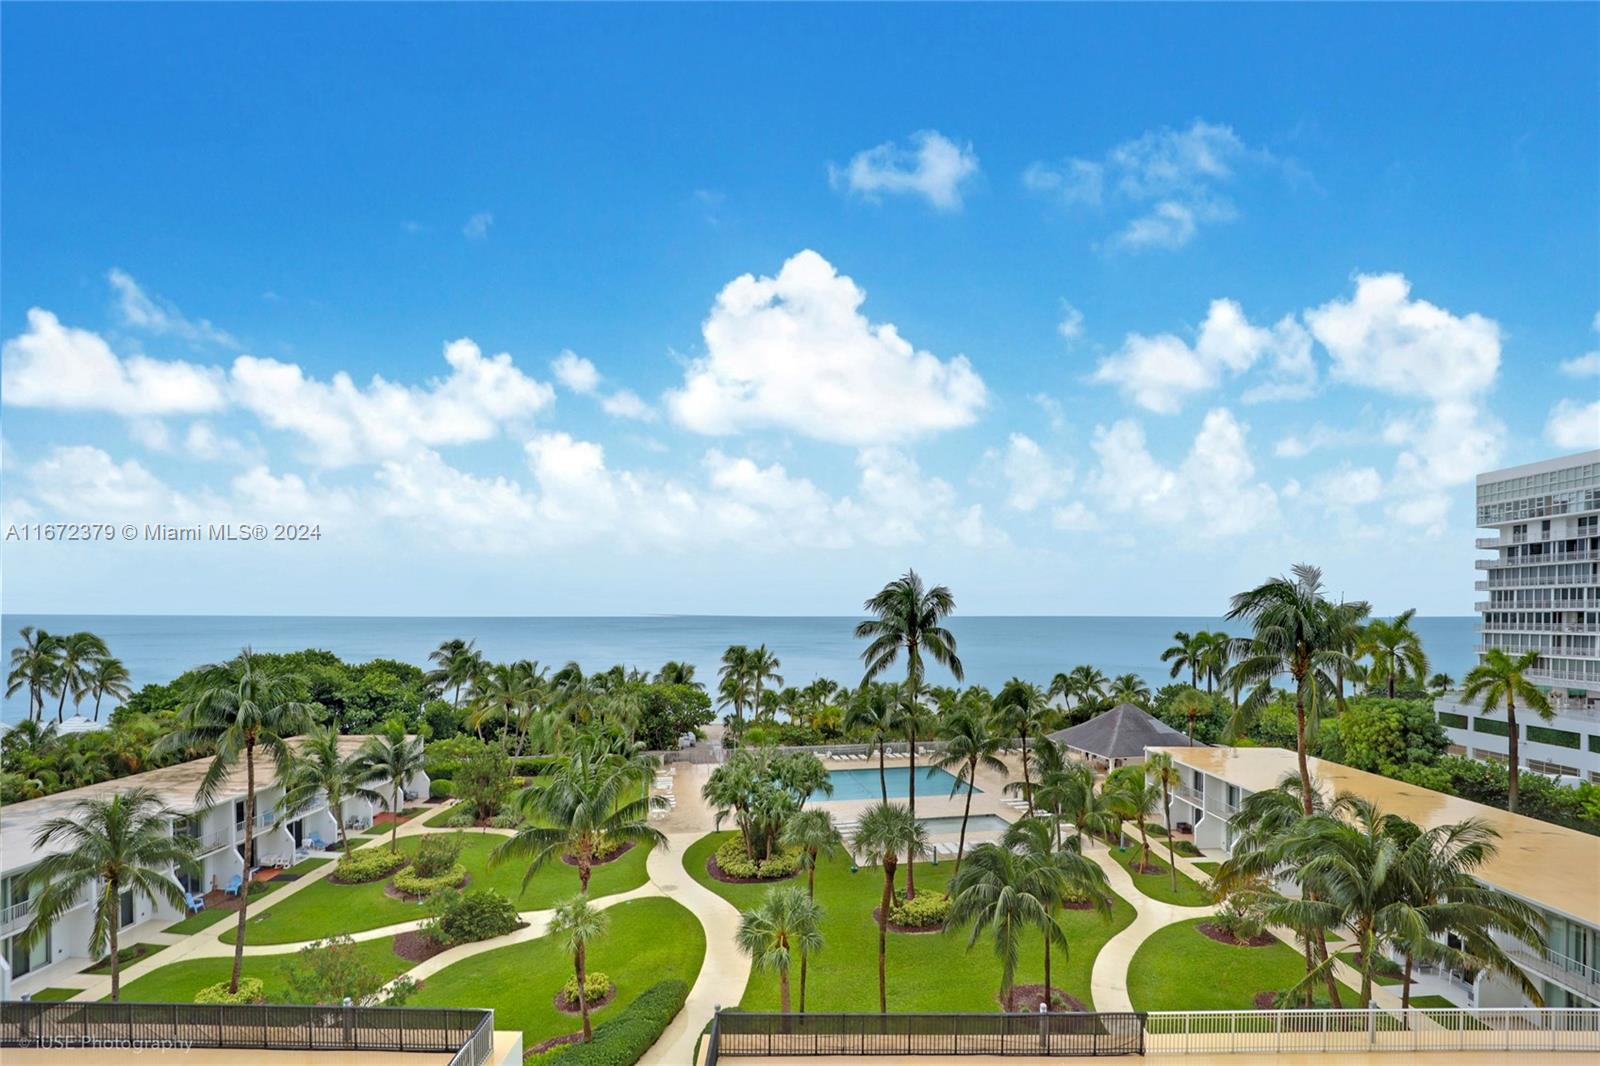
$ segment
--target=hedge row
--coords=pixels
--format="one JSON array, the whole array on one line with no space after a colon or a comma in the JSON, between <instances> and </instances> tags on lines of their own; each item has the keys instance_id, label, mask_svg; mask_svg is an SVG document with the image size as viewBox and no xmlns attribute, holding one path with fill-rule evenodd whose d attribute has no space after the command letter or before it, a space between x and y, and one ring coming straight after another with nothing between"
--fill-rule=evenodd
<instances>
[{"instance_id":1,"label":"hedge row","mask_svg":"<svg viewBox=\"0 0 1600 1066\"><path fill-rule=\"evenodd\" d=\"M667 980L654 985L639 995L618 1015L596 1027L592 1043L565 1045L527 1060L540 1066L634 1066L661 1036L684 1005L689 987L685 981Z\"/></svg>"}]
</instances>

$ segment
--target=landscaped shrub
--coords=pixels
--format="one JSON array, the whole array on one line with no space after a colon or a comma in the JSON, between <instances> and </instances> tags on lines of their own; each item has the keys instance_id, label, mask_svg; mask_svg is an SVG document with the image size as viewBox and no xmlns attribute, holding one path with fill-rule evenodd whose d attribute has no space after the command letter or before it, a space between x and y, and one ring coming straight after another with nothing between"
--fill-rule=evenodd
<instances>
[{"instance_id":1,"label":"landscaped shrub","mask_svg":"<svg viewBox=\"0 0 1600 1066\"><path fill-rule=\"evenodd\" d=\"M897 899L890 912L890 921L895 924L916 927L924 927L943 924L950 912L951 902L946 893L923 891L909 900Z\"/></svg>"},{"instance_id":2,"label":"landscaped shrub","mask_svg":"<svg viewBox=\"0 0 1600 1066\"><path fill-rule=\"evenodd\" d=\"M448 818L443 822L443 827L459 829L471 827L475 824L470 812L464 811L459 811Z\"/></svg>"},{"instance_id":3,"label":"landscaped shrub","mask_svg":"<svg viewBox=\"0 0 1600 1066\"><path fill-rule=\"evenodd\" d=\"M490 821L490 825L495 828L506 829L519 829L523 823L522 815L518 812L508 810L495 815Z\"/></svg>"},{"instance_id":4,"label":"landscaped shrub","mask_svg":"<svg viewBox=\"0 0 1600 1066\"><path fill-rule=\"evenodd\" d=\"M684 1005L689 986L681 980L668 980L656 984L639 995L618 1014L595 1028L593 1042L564 1045L527 1061L544 1066L633 1066L659 1038Z\"/></svg>"},{"instance_id":5,"label":"landscaped shrub","mask_svg":"<svg viewBox=\"0 0 1600 1066\"><path fill-rule=\"evenodd\" d=\"M420 840L412 865L412 872L417 876L427 878L436 877L456 867L465 843L464 834L458 832L449 834L438 834L425 836Z\"/></svg>"},{"instance_id":6,"label":"landscaped shrub","mask_svg":"<svg viewBox=\"0 0 1600 1066\"><path fill-rule=\"evenodd\" d=\"M263 1002L265 998L264 983L260 978L247 978L241 978L237 992L229 993L229 981L223 981L200 990L194 997L194 1002L198 1004L253 1004Z\"/></svg>"},{"instance_id":7,"label":"landscaped shrub","mask_svg":"<svg viewBox=\"0 0 1600 1066\"><path fill-rule=\"evenodd\" d=\"M493 889L476 889L463 894L449 888L435 894L428 902L433 915L427 931L432 939L446 946L483 940L507 934L519 926L520 922L514 903Z\"/></svg>"},{"instance_id":8,"label":"landscaped shrub","mask_svg":"<svg viewBox=\"0 0 1600 1066\"><path fill-rule=\"evenodd\" d=\"M1211 924L1233 936L1237 940L1246 941L1262 935L1266 928L1266 918L1262 904L1253 900L1248 901L1236 892L1228 898L1210 919Z\"/></svg>"},{"instance_id":9,"label":"landscaped shrub","mask_svg":"<svg viewBox=\"0 0 1600 1066\"><path fill-rule=\"evenodd\" d=\"M435 800L452 798L455 794L453 781L447 779L435 779L430 782L429 797Z\"/></svg>"},{"instance_id":10,"label":"landscaped shrub","mask_svg":"<svg viewBox=\"0 0 1600 1066\"><path fill-rule=\"evenodd\" d=\"M1202 857L1205 853L1191 841L1178 840L1173 843L1173 850L1179 855L1193 858L1196 857Z\"/></svg>"},{"instance_id":11,"label":"landscaped shrub","mask_svg":"<svg viewBox=\"0 0 1600 1066\"><path fill-rule=\"evenodd\" d=\"M386 847L358 849L339 860L333 875L337 881L348 883L364 883L381 880L405 864L408 860L404 853L392 852Z\"/></svg>"},{"instance_id":12,"label":"landscaped shrub","mask_svg":"<svg viewBox=\"0 0 1600 1066\"><path fill-rule=\"evenodd\" d=\"M425 897L441 890L460 886L467 876L467 870L463 864L458 863L433 876L425 876L419 872L414 864L397 872L392 883L396 891L412 897Z\"/></svg>"},{"instance_id":13,"label":"landscaped shrub","mask_svg":"<svg viewBox=\"0 0 1600 1066\"><path fill-rule=\"evenodd\" d=\"M488 818L499 812L511 787L512 767L510 758L500 744L491 744L469 757L455 774L456 794L466 801L477 819Z\"/></svg>"},{"instance_id":14,"label":"landscaped shrub","mask_svg":"<svg viewBox=\"0 0 1600 1066\"><path fill-rule=\"evenodd\" d=\"M300 950L289 963L286 975L290 1002L309 1004L336 1005L348 1000L357 1005L370 1006L381 1002L397 1006L414 987L414 982L396 984L393 996L381 997L379 992L388 982L389 976L370 960L351 937L342 935L324 940L313 941Z\"/></svg>"},{"instance_id":15,"label":"landscaped shrub","mask_svg":"<svg viewBox=\"0 0 1600 1066\"><path fill-rule=\"evenodd\" d=\"M1146 827L1147 835L1154 837L1166 837L1169 833L1165 826L1155 823L1149 823Z\"/></svg>"},{"instance_id":16,"label":"landscaped shrub","mask_svg":"<svg viewBox=\"0 0 1600 1066\"><path fill-rule=\"evenodd\" d=\"M715 857L717 867L730 877L745 878L779 879L793 875L798 868L800 856L798 850L781 853L759 861L750 859L746 853L742 840L736 836L724 842L717 850Z\"/></svg>"},{"instance_id":17,"label":"landscaped shrub","mask_svg":"<svg viewBox=\"0 0 1600 1066\"><path fill-rule=\"evenodd\" d=\"M584 989L584 998L589 1004L593 1004L605 997L612 990L612 981L605 972L593 971L585 974ZM577 978L573 976L568 978L559 994L562 1004L569 1008L575 1009L579 1006Z\"/></svg>"}]
</instances>

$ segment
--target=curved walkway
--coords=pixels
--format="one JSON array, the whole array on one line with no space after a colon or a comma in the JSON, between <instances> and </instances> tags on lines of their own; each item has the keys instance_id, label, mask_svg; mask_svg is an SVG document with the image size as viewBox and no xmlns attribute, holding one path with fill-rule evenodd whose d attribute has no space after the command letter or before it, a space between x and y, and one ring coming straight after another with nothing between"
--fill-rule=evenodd
<instances>
[{"instance_id":1,"label":"curved walkway","mask_svg":"<svg viewBox=\"0 0 1600 1066\"><path fill-rule=\"evenodd\" d=\"M1085 854L1099 865L1105 873L1112 889L1135 908L1136 919L1103 945L1096 957L1091 971L1091 992L1095 1009L1101 1011L1133 1011L1127 988L1129 966L1137 949L1146 938L1164 926L1214 913L1215 906L1181 907L1157 900L1144 893L1134 882L1128 871L1112 857L1104 844L1086 844Z\"/></svg>"}]
</instances>

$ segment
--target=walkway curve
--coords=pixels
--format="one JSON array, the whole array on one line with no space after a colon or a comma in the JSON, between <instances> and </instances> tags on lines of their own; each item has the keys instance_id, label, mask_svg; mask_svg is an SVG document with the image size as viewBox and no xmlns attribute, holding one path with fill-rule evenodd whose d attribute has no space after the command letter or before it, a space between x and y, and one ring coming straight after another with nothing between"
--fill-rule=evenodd
<instances>
[{"instance_id":1,"label":"walkway curve","mask_svg":"<svg viewBox=\"0 0 1600 1066\"><path fill-rule=\"evenodd\" d=\"M1127 988L1129 966L1140 944L1149 936L1165 926L1215 913L1215 906L1180 907L1150 897L1136 885L1128 871L1110 855L1109 850L1102 845L1086 843L1085 854L1103 869L1113 890L1133 906L1136 912L1136 919L1104 944L1095 958L1091 974L1091 992L1095 1009L1099 1011L1133 1011Z\"/></svg>"}]
</instances>

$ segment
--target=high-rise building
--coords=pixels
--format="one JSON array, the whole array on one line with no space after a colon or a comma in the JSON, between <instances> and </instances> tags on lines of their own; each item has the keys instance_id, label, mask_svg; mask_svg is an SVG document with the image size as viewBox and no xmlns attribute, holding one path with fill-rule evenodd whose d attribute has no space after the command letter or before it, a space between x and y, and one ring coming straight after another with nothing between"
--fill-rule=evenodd
<instances>
[{"instance_id":1,"label":"high-rise building","mask_svg":"<svg viewBox=\"0 0 1600 1066\"><path fill-rule=\"evenodd\" d=\"M1529 678L1548 693L1557 718L1549 722L1532 713L1518 714L1520 760L1525 767L1545 774L1600 780L1600 450L1479 474L1476 485L1476 525L1498 531L1496 536L1477 539L1477 547L1495 553L1475 562L1481 576L1474 587L1486 597L1475 604L1480 617L1478 655L1496 647L1514 656L1537 649L1541 656ZM1463 704L1452 693L1435 706L1456 751L1479 758L1506 761L1508 748L1504 709Z\"/></svg>"}]
</instances>

